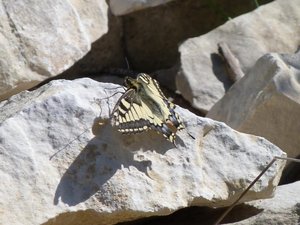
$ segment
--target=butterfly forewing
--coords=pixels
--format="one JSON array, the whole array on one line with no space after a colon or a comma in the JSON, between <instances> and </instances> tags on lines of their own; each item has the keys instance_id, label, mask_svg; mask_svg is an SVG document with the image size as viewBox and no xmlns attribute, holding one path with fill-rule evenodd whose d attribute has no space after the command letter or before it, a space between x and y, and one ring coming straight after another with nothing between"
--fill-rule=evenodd
<instances>
[{"instance_id":1,"label":"butterfly forewing","mask_svg":"<svg viewBox=\"0 0 300 225\"><path fill-rule=\"evenodd\" d=\"M136 80L132 79L128 79L126 83L128 88L118 101L112 113L112 119L113 123L121 133L128 134L142 132L149 129L152 129L164 135L166 139L174 143L176 131L184 128L184 127L177 113L174 111L175 105L168 101L159 87L158 82L146 74L139 74Z\"/></svg>"},{"instance_id":2,"label":"butterfly forewing","mask_svg":"<svg viewBox=\"0 0 300 225\"><path fill-rule=\"evenodd\" d=\"M164 109L165 109L165 118L163 119L167 120L169 119L177 129L178 130L180 130L184 128L184 127L179 116L175 111L175 105L168 100L163 93L160 88L158 82L154 79L152 79L149 75L145 74L143 74L138 78L141 78L146 81L148 85L145 87L147 88L157 97L156 100L161 100L159 105ZM167 107L162 107L165 106Z\"/></svg>"}]
</instances>

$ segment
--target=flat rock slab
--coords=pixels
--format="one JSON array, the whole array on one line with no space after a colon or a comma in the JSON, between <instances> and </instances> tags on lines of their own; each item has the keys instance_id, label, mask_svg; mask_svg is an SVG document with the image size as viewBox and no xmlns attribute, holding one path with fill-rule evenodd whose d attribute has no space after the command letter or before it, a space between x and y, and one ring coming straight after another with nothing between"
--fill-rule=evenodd
<instances>
[{"instance_id":1,"label":"flat rock slab","mask_svg":"<svg viewBox=\"0 0 300 225\"><path fill-rule=\"evenodd\" d=\"M294 55L278 54L267 54L258 60L252 70L239 81L232 86L232 87L220 101L214 105L207 115L207 117L224 122L233 128L239 131L265 137L285 151L289 157L296 157L300 155L300 141L299 137L300 127L300 123L298 123L300 112L300 84L299 80L300 72L299 68L300 52Z\"/></svg>"},{"instance_id":2,"label":"flat rock slab","mask_svg":"<svg viewBox=\"0 0 300 225\"><path fill-rule=\"evenodd\" d=\"M214 104L224 95L231 85L224 64L218 55L218 43L223 42L227 43L230 49L240 62L241 68L245 74L248 72L259 58L265 54L271 52L281 52L292 53L296 51L300 42L300 26L297 24L300 19L300 5L298 0L279 0L260 7L254 11L230 20L223 25L204 35L186 40L179 48L181 60L180 61L180 71L177 77L177 85L178 89L187 100L196 108L204 112L209 111Z\"/></svg>"},{"instance_id":3,"label":"flat rock slab","mask_svg":"<svg viewBox=\"0 0 300 225\"><path fill-rule=\"evenodd\" d=\"M1 103L0 108L0 206L2 210L0 224L75 224L110 224L155 215L166 215L186 206L204 206L217 207L230 205L275 156L285 156L284 152L264 138L237 132L222 123L196 116L187 110L177 107L177 111L184 122L186 129L179 132L176 142L177 148L161 135L151 131L133 135L123 135L110 125L109 115L120 95L115 92L124 90L116 85L99 83L86 78L72 81L56 80L32 92L23 92ZM244 201L270 197L279 180L285 162L279 161L273 165L246 196ZM191 138L188 132L196 139Z\"/></svg>"}]
</instances>

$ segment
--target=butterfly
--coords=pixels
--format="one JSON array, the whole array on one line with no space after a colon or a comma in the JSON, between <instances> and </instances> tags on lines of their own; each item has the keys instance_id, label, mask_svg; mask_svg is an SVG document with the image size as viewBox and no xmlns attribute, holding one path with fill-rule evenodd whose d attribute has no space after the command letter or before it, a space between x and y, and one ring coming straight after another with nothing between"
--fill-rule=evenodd
<instances>
[{"instance_id":1,"label":"butterfly","mask_svg":"<svg viewBox=\"0 0 300 225\"><path fill-rule=\"evenodd\" d=\"M176 132L185 128L178 114L174 110L176 106L167 99L161 90L157 81L144 73L138 74L136 80L130 77L126 77L124 83L126 90L124 94L118 100L111 114L112 124L114 126L123 134L132 134L142 132L151 129L163 134L164 137L175 145Z\"/></svg>"}]
</instances>

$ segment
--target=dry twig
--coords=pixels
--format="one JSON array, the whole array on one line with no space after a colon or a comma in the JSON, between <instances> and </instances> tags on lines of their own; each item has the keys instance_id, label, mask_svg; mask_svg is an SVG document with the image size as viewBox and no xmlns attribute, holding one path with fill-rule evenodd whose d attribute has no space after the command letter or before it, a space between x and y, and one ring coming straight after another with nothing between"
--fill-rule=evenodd
<instances>
[{"instance_id":1,"label":"dry twig","mask_svg":"<svg viewBox=\"0 0 300 225\"><path fill-rule=\"evenodd\" d=\"M285 160L290 161L292 161L300 163L300 160L298 159L291 158L285 157L281 157L275 156L272 160L265 168L250 184L242 193L237 200L233 202L229 208L222 214L214 224L215 225L219 225L226 216L234 207L234 206L238 204L239 202L245 195L250 189L260 178L273 164L277 159Z\"/></svg>"},{"instance_id":2,"label":"dry twig","mask_svg":"<svg viewBox=\"0 0 300 225\"><path fill-rule=\"evenodd\" d=\"M227 71L228 76L231 80L231 81L235 82L244 76L244 74L241 68L239 61L234 55L231 51L228 46L225 42L221 42L219 43L218 44L218 49L219 53L222 57L225 63Z\"/></svg>"}]
</instances>

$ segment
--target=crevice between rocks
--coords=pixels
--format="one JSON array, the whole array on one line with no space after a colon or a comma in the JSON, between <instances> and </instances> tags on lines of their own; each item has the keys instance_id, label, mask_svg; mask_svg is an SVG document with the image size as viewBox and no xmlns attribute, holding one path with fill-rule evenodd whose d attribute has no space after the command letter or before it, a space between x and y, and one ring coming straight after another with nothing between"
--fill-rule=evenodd
<instances>
[{"instance_id":1,"label":"crevice between rocks","mask_svg":"<svg viewBox=\"0 0 300 225\"><path fill-rule=\"evenodd\" d=\"M300 168L300 163L294 162L290 162L285 168L283 171L279 184L279 185L283 185L292 183L300 180L300 172L299 174ZM299 159L300 159L300 155L296 158Z\"/></svg>"},{"instance_id":2,"label":"crevice between rocks","mask_svg":"<svg viewBox=\"0 0 300 225\"><path fill-rule=\"evenodd\" d=\"M164 224L173 225L180 225L184 224L195 225L212 225L216 220L227 208L220 208L216 209L207 207L202 207L192 206L185 208L181 209L169 215L165 216L152 216L126 222L117 223L113 225L166 225ZM56 217L51 219L41 225L65 225L72 224L83 225L92 224L96 225L109 224L106 215L102 215L93 210L85 210L87 211L70 212L61 214ZM232 223L246 219L250 217L258 214L264 210L244 204L240 205L236 206L224 220L221 224Z\"/></svg>"}]
</instances>

